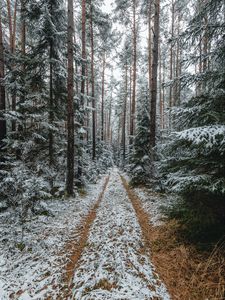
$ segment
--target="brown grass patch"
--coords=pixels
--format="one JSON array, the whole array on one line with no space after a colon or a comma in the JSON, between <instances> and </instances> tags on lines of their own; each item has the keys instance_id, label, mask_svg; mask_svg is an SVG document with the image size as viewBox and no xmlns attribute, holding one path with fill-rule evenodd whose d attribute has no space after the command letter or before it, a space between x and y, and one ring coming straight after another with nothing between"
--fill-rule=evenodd
<instances>
[{"instance_id":1,"label":"brown grass patch","mask_svg":"<svg viewBox=\"0 0 225 300\"><path fill-rule=\"evenodd\" d=\"M161 226L153 227L150 223L149 215L144 210L139 199L123 177L121 177L124 186L135 209L143 234L145 241L145 252L150 254L150 258L162 280L166 285L172 299L181 300L225 300L225 244L215 245L213 252L201 251L192 245L187 245L181 242L178 238L178 230L180 225L175 221L168 222Z\"/></svg>"}]
</instances>

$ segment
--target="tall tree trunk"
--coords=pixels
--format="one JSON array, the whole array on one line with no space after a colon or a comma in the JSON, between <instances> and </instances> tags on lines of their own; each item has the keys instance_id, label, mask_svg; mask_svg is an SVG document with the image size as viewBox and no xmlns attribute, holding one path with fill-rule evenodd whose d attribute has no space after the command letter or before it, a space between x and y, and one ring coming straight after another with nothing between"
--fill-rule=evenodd
<instances>
[{"instance_id":1,"label":"tall tree trunk","mask_svg":"<svg viewBox=\"0 0 225 300\"><path fill-rule=\"evenodd\" d=\"M9 0L7 0L8 21L9 25L9 34L10 48L11 54L14 54L16 45L16 32L17 6L18 1L16 0L14 4L13 21L12 18L11 5L11 1ZM12 94L12 111L15 111L16 109L16 91L13 91ZM12 124L12 131L15 131L16 129L16 123L13 119ZM13 66L12 67L13 69Z\"/></svg>"},{"instance_id":2,"label":"tall tree trunk","mask_svg":"<svg viewBox=\"0 0 225 300\"><path fill-rule=\"evenodd\" d=\"M84 127L85 110L84 109L85 89L85 84L86 78L85 80L86 70L86 0L82 0L82 55L81 74L81 104L80 102L81 106L80 108L81 112L81 117L80 121L81 127ZM77 177L80 187L82 184L81 179L83 170L82 165L82 149L79 149L78 154L78 175L77 173L78 179ZM84 137L83 133L80 133L79 136L81 146L82 148L83 144Z\"/></svg>"},{"instance_id":3,"label":"tall tree trunk","mask_svg":"<svg viewBox=\"0 0 225 300\"><path fill-rule=\"evenodd\" d=\"M108 121L108 134L107 132L108 139L109 144L111 141L110 137L111 135L111 122L112 106L112 100L113 96L111 91L111 94L109 106Z\"/></svg>"},{"instance_id":4,"label":"tall tree trunk","mask_svg":"<svg viewBox=\"0 0 225 300\"><path fill-rule=\"evenodd\" d=\"M137 63L137 35L136 16L136 0L133 0L133 84L131 109L131 129L130 136L131 134L130 140L130 142L131 146L133 144L133 140L135 128L135 122L136 104L136 81Z\"/></svg>"},{"instance_id":5,"label":"tall tree trunk","mask_svg":"<svg viewBox=\"0 0 225 300\"><path fill-rule=\"evenodd\" d=\"M94 42L93 23L93 14L92 1L90 0L90 25L91 43L91 76L92 94L92 159L95 160L96 156L96 112L95 93L95 87L94 68Z\"/></svg>"},{"instance_id":6,"label":"tall tree trunk","mask_svg":"<svg viewBox=\"0 0 225 300\"><path fill-rule=\"evenodd\" d=\"M73 102L74 94L74 68L73 64L74 58L74 49L73 44L74 30L74 19L73 4L73 0L68 0L68 95L67 128L68 132L67 151L67 174L66 187L67 195L69 196L73 195L74 172L74 106Z\"/></svg>"},{"instance_id":7,"label":"tall tree trunk","mask_svg":"<svg viewBox=\"0 0 225 300\"><path fill-rule=\"evenodd\" d=\"M53 42L51 38L49 46L49 122L52 126L53 125L54 119L54 109L53 90ZM52 130L53 129L49 129L48 137L49 143L49 164L52 165L53 165L54 161L54 138ZM50 16L52 20L53 9L52 8L52 4L50 4Z\"/></svg>"},{"instance_id":8,"label":"tall tree trunk","mask_svg":"<svg viewBox=\"0 0 225 300\"><path fill-rule=\"evenodd\" d=\"M4 54L3 37L2 28L1 11L1 7L0 10L0 111L4 111L6 107L5 88L3 83L5 74L4 73ZM3 144L2 140L6 137L6 121L5 119L0 117L0 151L3 145Z\"/></svg>"},{"instance_id":9,"label":"tall tree trunk","mask_svg":"<svg viewBox=\"0 0 225 300\"><path fill-rule=\"evenodd\" d=\"M105 75L106 59L106 55L104 50L103 57L103 61L102 78L102 94L101 111L101 139L103 142L104 138L104 102L105 86Z\"/></svg>"},{"instance_id":10,"label":"tall tree trunk","mask_svg":"<svg viewBox=\"0 0 225 300\"><path fill-rule=\"evenodd\" d=\"M175 72L176 82L174 88L174 97L175 99L174 104L178 106L180 105L180 82L179 78L181 73L180 74L181 68L181 51L180 42L178 38L176 45L176 51L175 68ZM178 15L177 30L177 35L179 38L180 32L180 14Z\"/></svg>"},{"instance_id":11,"label":"tall tree trunk","mask_svg":"<svg viewBox=\"0 0 225 300\"><path fill-rule=\"evenodd\" d=\"M151 24L152 6L152 0L149 0L148 15L148 63L149 87L149 98L150 98L151 92L151 76L152 58L152 31ZM150 102L150 100L149 99L149 104Z\"/></svg>"},{"instance_id":12,"label":"tall tree trunk","mask_svg":"<svg viewBox=\"0 0 225 300\"><path fill-rule=\"evenodd\" d=\"M128 86L128 66L126 62L125 71L125 96L124 100L123 115L123 119L122 136L122 143L123 157L123 161L125 164L126 152L126 122L127 108L127 104Z\"/></svg>"},{"instance_id":13,"label":"tall tree trunk","mask_svg":"<svg viewBox=\"0 0 225 300\"><path fill-rule=\"evenodd\" d=\"M86 92L87 98L86 102L88 108L89 106L89 86L88 71L88 67L86 64ZM89 109L87 109L86 116L86 140L88 143L89 139Z\"/></svg>"},{"instance_id":14,"label":"tall tree trunk","mask_svg":"<svg viewBox=\"0 0 225 300\"><path fill-rule=\"evenodd\" d=\"M174 0L172 0L171 7L171 14L172 12L171 21L171 36L170 55L170 73L169 78L171 82L173 80L174 70L174 46L173 42L174 36L174 31L175 13L175 5ZM169 90L169 129L171 130L172 123L171 116L171 109L174 105L174 100L173 87L172 83L170 83Z\"/></svg>"},{"instance_id":15,"label":"tall tree trunk","mask_svg":"<svg viewBox=\"0 0 225 300\"><path fill-rule=\"evenodd\" d=\"M151 151L154 146L155 146L156 142L156 112L157 92L157 84L158 66L158 62L159 34L159 18L160 0L155 0L154 24L153 47L153 53L152 58L153 56L152 67L152 73L151 88L152 86L151 93L151 101L150 120L150 145Z\"/></svg>"},{"instance_id":16,"label":"tall tree trunk","mask_svg":"<svg viewBox=\"0 0 225 300\"><path fill-rule=\"evenodd\" d=\"M25 13L25 0L21 0L21 51L23 56L25 56L26 52L26 30ZM23 71L25 71L25 64L23 64L22 69L23 67Z\"/></svg>"},{"instance_id":17,"label":"tall tree trunk","mask_svg":"<svg viewBox=\"0 0 225 300\"><path fill-rule=\"evenodd\" d=\"M81 102L82 110L84 107L84 102L85 86L86 60L86 0L82 0L82 56L81 73Z\"/></svg>"},{"instance_id":18,"label":"tall tree trunk","mask_svg":"<svg viewBox=\"0 0 225 300\"><path fill-rule=\"evenodd\" d=\"M76 32L74 27L74 45L75 43L74 54L76 58L77 52L76 44L77 46L76 37ZM77 95L79 92L79 84L77 79L76 78L75 85L75 89ZM75 73L77 77L78 71L78 63L76 59L75 60Z\"/></svg>"},{"instance_id":19,"label":"tall tree trunk","mask_svg":"<svg viewBox=\"0 0 225 300\"><path fill-rule=\"evenodd\" d=\"M170 54L170 81L174 80L173 79L173 65L174 55L173 46L174 30L175 12L175 7L174 0L172 0L172 11L171 28L171 37ZM170 85L169 90L169 108L170 108L174 105L173 92L173 87L174 86ZM168 121L171 123L171 120Z\"/></svg>"},{"instance_id":20,"label":"tall tree trunk","mask_svg":"<svg viewBox=\"0 0 225 300\"><path fill-rule=\"evenodd\" d=\"M208 29L207 31L208 23L208 16L206 16L208 15L204 16L204 27L205 27L203 35L203 52L202 69L203 73L205 73L207 71L208 67L208 60L207 56L208 52ZM203 83L203 88L205 91L206 87L206 83Z\"/></svg>"},{"instance_id":21,"label":"tall tree trunk","mask_svg":"<svg viewBox=\"0 0 225 300\"><path fill-rule=\"evenodd\" d=\"M159 101L160 113L160 128L163 129L164 129L164 105L163 90L162 73L162 55L160 47L160 44L159 46L159 89L160 87L159 93L160 97Z\"/></svg>"},{"instance_id":22,"label":"tall tree trunk","mask_svg":"<svg viewBox=\"0 0 225 300\"><path fill-rule=\"evenodd\" d=\"M162 89L162 100L163 108L162 106L163 114L162 116L163 120L163 130L166 126L167 120L166 121L165 110L165 88L164 84L166 75L166 64L165 59L163 56L162 72L162 80L163 84ZM162 60L162 55L161 58Z\"/></svg>"},{"instance_id":23,"label":"tall tree trunk","mask_svg":"<svg viewBox=\"0 0 225 300\"><path fill-rule=\"evenodd\" d=\"M26 52L26 31L25 12L25 1L27 0L21 0L20 3L21 7L20 8L20 25L21 23L20 29L20 33L21 49L21 53L23 58L25 58ZM22 82L23 86L25 82L25 61L24 61L21 66L21 70L23 83ZM20 103L24 103L26 95L25 90L25 88L24 88L21 93L20 98ZM18 131L22 132L24 130L25 126L25 120L23 120L23 124L19 124L18 127ZM19 150L17 150L17 155L20 159L21 155L21 151Z\"/></svg>"},{"instance_id":24,"label":"tall tree trunk","mask_svg":"<svg viewBox=\"0 0 225 300\"><path fill-rule=\"evenodd\" d=\"M129 82L130 80L129 89L129 144L130 142L130 141L131 137L130 139L132 128L131 130L132 125L131 127L132 121L132 65L130 65L130 75L129 80L130 78Z\"/></svg>"},{"instance_id":25,"label":"tall tree trunk","mask_svg":"<svg viewBox=\"0 0 225 300\"><path fill-rule=\"evenodd\" d=\"M50 42L49 56L50 62L50 66L49 64L50 69L49 88L49 122L52 126L53 125L54 119L54 109L53 90L53 61L52 63L53 57L53 43L51 40ZM54 161L54 138L53 133L51 129L49 129L49 164L52 165L53 165Z\"/></svg>"}]
</instances>

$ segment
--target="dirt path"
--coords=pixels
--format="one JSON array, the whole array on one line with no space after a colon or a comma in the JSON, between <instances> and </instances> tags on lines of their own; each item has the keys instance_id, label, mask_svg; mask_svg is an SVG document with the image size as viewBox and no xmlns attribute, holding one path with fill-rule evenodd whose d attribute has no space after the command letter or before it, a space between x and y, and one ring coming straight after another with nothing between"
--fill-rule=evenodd
<instances>
[{"instance_id":1,"label":"dirt path","mask_svg":"<svg viewBox=\"0 0 225 300\"><path fill-rule=\"evenodd\" d=\"M68 299L72 294L73 283L72 282L74 274L74 270L77 263L80 258L87 241L90 228L93 222L96 217L96 212L102 199L107 186L109 181L109 175L104 182L103 188L95 205L81 223L80 227L76 231L76 235L80 236L79 240L74 240L72 239L68 241L64 249L68 254L67 256L68 258L62 280L61 294L58 299ZM49 300L52 298L48 298Z\"/></svg>"},{"instance_id":2,"label":"dirt path","mask_svg":"<svg viewBox=\"0 0 225 300\"><path fill-rule=\"evenodd\" d=\"M114 169L110 176L109 182L98 208L96 213L92 216L91 221L82 239L80 251L75 256L75 260L72 259L71 265L68 265L69 272L67 272L70 279L72 276L71 269L75 268L72 286L72 299L80 300L103 299L125 299L129 300L160 299L166 300L170 298L164 285L160 280L155 271L149 259L149 253L146 252L144 238L142 234L143 230L138 221L140 217L133 201L131 202L128 193L129 191L125 189L126 185L121 179L117 169Z\"/></svg>"}]
</instances>

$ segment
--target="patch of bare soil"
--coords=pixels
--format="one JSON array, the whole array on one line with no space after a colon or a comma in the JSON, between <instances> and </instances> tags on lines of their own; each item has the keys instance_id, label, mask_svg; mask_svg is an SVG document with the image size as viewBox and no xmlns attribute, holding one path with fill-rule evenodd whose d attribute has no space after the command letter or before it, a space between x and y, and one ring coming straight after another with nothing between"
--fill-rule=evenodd
<instances>
[{"instance_id":1,"label":"patch of bare soil","mask_svg":"<svg viewBox=\"0 0 225 300\"><path fill-rule=\"evenodd\" d=\"M225 300L225 244L216 245L212 253L200 251L193 246L184 244L178 239L178 230L180 225L174 221L168 222L160 226L154 227L150 224L149 216L144 210L139 199L123 177L121 177L124 186L127 192L135 210L142 230L145 241L145 252L150 254L150 258L162 280L163 280L172 298L178 300Z\"/></svg>"}]
</instances>

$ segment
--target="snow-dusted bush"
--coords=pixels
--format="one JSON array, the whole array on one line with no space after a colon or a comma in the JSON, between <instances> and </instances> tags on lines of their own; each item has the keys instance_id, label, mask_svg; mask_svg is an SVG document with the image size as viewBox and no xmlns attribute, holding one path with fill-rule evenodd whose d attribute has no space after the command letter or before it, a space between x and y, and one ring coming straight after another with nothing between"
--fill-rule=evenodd
<instances>
[{"instance_id":1,"label":"snow-dusted bush","mask_svg":"<svg viewBox=\"0 0 225 300\"><path fill-rule=\"evenodd\" d=\"M225 200L225 90L219 89L209 93L192 99L181 107L173 111L176 116L176 121L175 128L177 131L173 132L166 144L161 145L161 167L164 185L168 191L177 193L182 196L183 202L175 207L172 215L183 217L186 225L196 226L202 235L201 225L204 229L204 233L212 229L213 225L217 226L223 222L225 205L224 198Z\"/></svg>"},{"instance_id":2,"label":"snow-dusted bush","mask_svg":"<svg viewBox=\"0 0 225 300\"><path fill-rule=\"evenodd\" d=\"M210 195L211 194L219 197L225 195L225 115L225 91L220 90L213 95L210 94L203 96L196 97L182 107L173 111L177 116L175 129L181 129L172 133L169 141L164 147L162 161L164 171L166 175L165 185L171 190L178 193L185 194L196 190ZM196 106L199 114L196 114Z\"/></svg>"}]
</instances>

